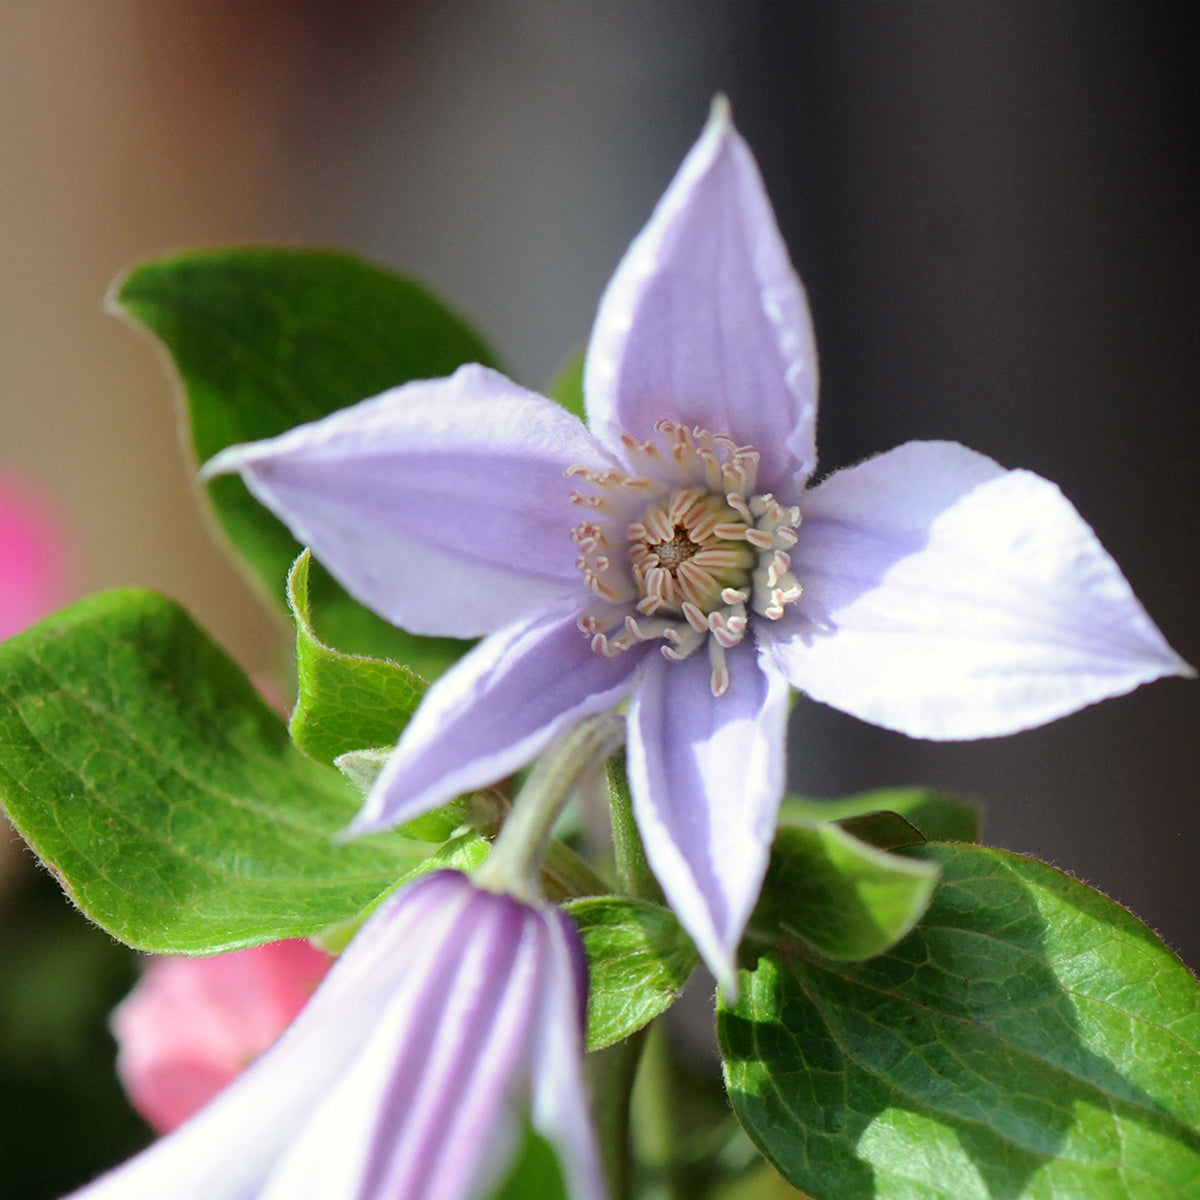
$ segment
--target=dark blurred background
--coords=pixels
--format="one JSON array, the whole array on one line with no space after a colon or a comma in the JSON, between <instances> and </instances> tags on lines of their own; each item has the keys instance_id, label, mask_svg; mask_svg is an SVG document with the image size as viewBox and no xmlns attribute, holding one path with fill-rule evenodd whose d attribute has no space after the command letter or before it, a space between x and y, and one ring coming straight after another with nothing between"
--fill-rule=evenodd
<instances>
[{"instance_id":1,"label":"dark blurred background","mask_svg":"<svg viewBox=\"0 0 1200 1200\"><path fill-rule=\"evenodd\" d=\"M949 438L1055 480L1092 525L1176 650L1200 663L1200 486L1197 87L1200 5L1132 3L680 0L426 0L420 3L0 0L0 469L12 464L56 499L74 551L73 594L135 581L181 599L254 672L276 667L284 640L215 549L194 507L165 375L148 346L98 309L111 276L134 260L184 246L261 240L344 245L423 278L479 324L524 383L541 387L587 333L601 288L702 126L713 92L728 92L739 127L755 150L813 309L822 363L821 469L829 470L911 438ZM795 789L819 796L902 782L938 783L986 801L986 841L1043 857L1117 897L1197 967L1200 931L1193 898L1200 815L1200 685L1172 679L1019 737L954 746L907 741L809 703L798 706L790 766ZM132 976L133 963L66 911L51 882L10 846L0 880L0 1197L27 1200L56 1195L145 1136L114 1096L102 1015Z\"/></svg>"}]
</instances>

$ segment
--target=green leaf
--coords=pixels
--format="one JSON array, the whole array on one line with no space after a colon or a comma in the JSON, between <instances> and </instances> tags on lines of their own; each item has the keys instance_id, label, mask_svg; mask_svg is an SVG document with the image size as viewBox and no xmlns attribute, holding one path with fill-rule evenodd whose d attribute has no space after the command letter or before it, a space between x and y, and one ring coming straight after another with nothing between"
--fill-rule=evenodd
<instances>
[{"instance_id":1,"label":"green leaf","mask_svg":"<svg viewBox=\"0 0 1200 1200\"><path fill-rule=\"evenodd\" d=\"M417 284L353 256L339 252L261 247L193 252L144 263L116 282L110 295L111 306L153 333L161 342L179 374L195 456L201 464L228 445L274 436L408 381L448 375L466 361L496 365L490 350L462 320ZM349 598L326 574L313 572L312 601L320 629L342 649L405 662L427 678L436 675L462 653L467 644L453 640L417 638L398 630ZM219 477L205 485L219 523L272 602L281 605L287 570L301 548L284 527L251 497L239 478Z\"/></svg>"},{"instance_id":2,"label":"green leaf","mask_svg":"<svg viewBox=\"0 0 1200 1200\"><path fill-rule=\"evenodd\" d=\"M916 827L895 812L879 811L860 816L848 817L836 822L837 826L858 840L882 850L892 850L925 843L926 839Z\"/></svg>"},{"instance_id":3,"label":"green leaf","mask_svg":"<svg viewBox=\"0 0 1200 1200\"><path fill-rule=\"evenodd\" d=\"M298 680L298 698L288 726L294 741L308 756L328 765L340 754L394 743L420 703L426 684L408 668L390 661L343 653L318 640L310 619L308 588L310 556L306 549L297 559L288 578L287 597L295 625Z\"/></svg>"},{"instance_id":4,"label":"green leaf","mask_svg":"<svg viewBox=\"0 0 1200 1200\"><path fill-rule=\"evenodd\" d=\"M426 683L407 667L385 660L346 654L327 646L315 635L309 614L308 583L311 557L307 549L297 559L288 578L287 598L296 628L298 695L288 728L296 745L317 761L336 766L363 794L368 790L426 691ZM470 809L469 801L459 799L396 827L401 835L427 842L443 842L454 832Z\"/></svg>"},{"instance_id":5,"label":"green leaf","mask_svg":"<svg viewBox=\"0 0 1200 1200\"><path fill-rule=\"evenodd\" d=\"M833 822L814 822L779 826L759 902L751 922L751 934L771 942L799 938L818 953L836 960L863 960L883 952L910 931L922 915L932 895L938 875L937 865L892 854L859 840Z\"/></svg>"},{"instance_id":6,"label":"green leaf","mask_svg":"<svg viewBox=\"0 0 1200 1200\"><path fill-rule=\"evenodd\" d=\"M817 962L795 949L764 954L754 971L742 972L740 1002L719 1012L718 1026L729 1092L737 1115L760 1149L790 1181L818 1200L1011 1200L1195 1198L1200 1189L1200 985L1166 947L1123 908L1053 868L1012 853L972 846L931 844L905 853L942 868L942 881L920 926L888 953L861 964Z\"/></svg>"},{"instance_id":7,"label":"green leaf","mask_svg":"<svg viewBox=\"0 0 1200 1200\"><path fill-rule=\"evenodd\" d=\"M792 796L785 797L780 816L780 821L842 821L879 812L891 812L900 815L930 841L976 841L979 833L979 810L972 802L924 788L913 787L881 789L835 800L816 800Z\"/></svg>"},{"instance_id":8,"label":"green leaf","mask_svg":"<svg viewBox=\"0 0 1200 1200\"><path fill-rule=\"evenodd\" d=\"M619 897L588 897L563 906L580 930L588 960L590 977L587 1022L587 1050L596 1050L622 1040L647 1024L673 1004L698 961L697 952L671 911L644 901Z\"/></svg>"},{"instance_id":9,"label":"green leaf","mask_svg":"<svg viewBox=\"0 0 1200 1200\"><path fill-rule=\"evenodd\" d=\"M291 744L286 729L235 664L172 601L134 588L94 596L0 645L0 796L21 833L85 913L119 939L137 948L164 953L211 953L285 937L304 936L355 912L423 857L422 849L390 833L335 847L332 838L355 814L359 797L335 772L312 762Z\"/></svg>"},{"instance_id":10,"label":"green leaf","mask_svg":"<svg viewBox=\"0 0 1200 1200\"><path fill-rule=\"evenodd\" d=\"M582 420L586 420L585 404L583 386L583 376L586 353L586 349L581 347L570 355L551 384L548 395L564 408Z\"/></svg>"}]
</instances>

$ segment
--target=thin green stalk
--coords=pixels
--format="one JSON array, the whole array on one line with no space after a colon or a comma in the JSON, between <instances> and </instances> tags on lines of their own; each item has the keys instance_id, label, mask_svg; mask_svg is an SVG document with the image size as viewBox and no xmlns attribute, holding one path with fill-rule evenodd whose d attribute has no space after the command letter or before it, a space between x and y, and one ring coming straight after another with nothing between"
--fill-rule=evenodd
<instances>
[{"instance_id":1,"label":"thin green stalk","mask_svg":"<svg viewBox=\"0 0 1200 1200\"><path fill-rule=\"evenodd\" d=\"M568 846L558 840L550 840L542 866L542 879L546 884L553 900L556 891L563 899L606 894L611 891L611 885L593 870L591 866Z\"/></svg>"},{"instance_id":2,"label":"thin green stalk","mask_svg":"<svg viewBox=\"0 0 1200 1200\"><path fill-rule=\"evenodd\" d=\"M651 1027L646 1027L619 1043L590 1056L593 1104L604 1156L611 1200L628 1200L632 1193L635 1157L630 1121L635 1082L638 1077L642 1054ZM616 873L619 890L624 894L658 903L663 903L663 896L647 860L634 817L624 758L617 755L608 761L608 778Z\"/></svg>"},{"instance_id":3,"label":"thin green stalk","mask_svg":"<svg viewBox=\"0 0 1200 1200\"><path fill-rule=\"evenodd\" d=\"M486 861L472 876L478 886L513 895L534 904L542 898L539 877L554 825L566 802L624 740L624 721L610 712L579 722L566 737L542 756L518 794Z\"/></svg>"},{"instance_id":4,"label":"thin green stalk","mask_svg":"<svg viewBox=\"0 0 1200 1200\"><path fill-rule=\"evenodd\" d=\"M663 895L649 865L633 814L631 797L624 758L619 756L609 760L608 771L611 816L618 887L623 893L660 904L664 903Z\"/></svg>"},{"instance_id":5,"label":"thin green stalk","mask_svg":"<svg viewBox=\"0 0 1200 1200\"><path fill-rule=\"evenodd\" d=\"M632 1097L632 1106L637 1134L634 1148L638 1158L655 1174L656 1184L645 1200L694 1200L687 1192L677 1161L678 1142L681 1132L676 1126L673 1100L675 1083L663 1028L656 1023L644 1031L649 1034L643 1051Z\"/></svg>"},{"instance_id":6,"label":"thin green stalk","mask_svg":"<svg viewBox=\"0 0 1200 1200\"><path fill-rule=\"evenodd\" d=\"M591 1054L588 1063L592 1094L592 1105L608 1186L610 1200L628 1200L632 1195L634 1158L630 1130L630 1116L633 1090L643 1044L648 1032L648 1027L635 1033L623 1041Z\"/></svg>"}]
</instances>

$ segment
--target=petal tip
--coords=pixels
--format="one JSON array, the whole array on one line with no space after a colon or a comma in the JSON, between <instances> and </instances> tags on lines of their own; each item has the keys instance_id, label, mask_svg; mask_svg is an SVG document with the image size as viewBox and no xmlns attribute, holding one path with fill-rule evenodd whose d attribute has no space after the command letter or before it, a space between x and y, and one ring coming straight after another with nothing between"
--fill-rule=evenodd
<instances>
[{"instance_id":1,"label":"petal tip","mask_svg":"<svg viewBox=\"0 0 1200 1200\"><path fill-rule=\"evenodd\" d=\"M216 476L238 473L247 462L246 447L241 444L225 448L201 466L198 473L198 480L202 483L208 483Z\"/></svg>"},{"instance_id":2,"label":"petal tip","mask_svg":"<svg viewBox=\"0 0 1200 1200\"><path fill-rule=\"evenodd\" d=\"M737 1004L740 993L740 985L738 969L733 954L724 955L721 962L709 961L707 965L713 971L724 1002L727 1006L732 1007Z\"/></svg>"},{"instance_id":3,"label":"petal tip","mask_svg":"<svg viewBox=\"0 0 1200 1200\"><path fill-rule=\"evenodd\" d=\"M1175 654L1173 663L1166 673L1186 679L1195 679L1198 675L1197 669L1179 655Z\"/></svg>"},{"instance_id":4,"label":"petal tip","mask_svg":"<svg viewBox=\"0 0 1200 1200\"><path fill-rule=\"evenodd\" d=\"M719 132L733 131L734 127L730 101L725 93L719 91L714 95L711 105L707 125L707 129Z\"/></svg>"}]
</instances>

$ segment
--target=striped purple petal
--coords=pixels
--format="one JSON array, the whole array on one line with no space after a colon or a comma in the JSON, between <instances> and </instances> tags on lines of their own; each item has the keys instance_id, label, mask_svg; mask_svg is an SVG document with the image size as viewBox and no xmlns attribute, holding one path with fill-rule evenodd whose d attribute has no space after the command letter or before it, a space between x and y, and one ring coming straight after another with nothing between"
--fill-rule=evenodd
<instances>
[{"instance_id":1,"label":"striped purple petal","mask_svg":"<svg viewBox=\"0 0 1200 1200\"><path fill-rule=\"evenodd\" d=\"M288 1032L207 1109L133 1160L73 1195L78 1200L276 1200L301 1196L315 1200L478 1200L504 1175L526 1114L559 1153L572 1200L604 1200L605 1188L582 1077L585 977L578 933L562 914L477 888L465 876L445 870L426 877L397 894L371 917Z\"/></svg>"}]
</instances>

